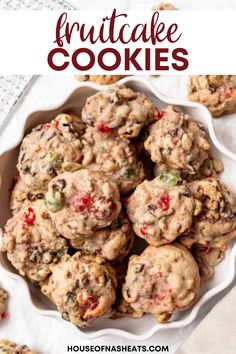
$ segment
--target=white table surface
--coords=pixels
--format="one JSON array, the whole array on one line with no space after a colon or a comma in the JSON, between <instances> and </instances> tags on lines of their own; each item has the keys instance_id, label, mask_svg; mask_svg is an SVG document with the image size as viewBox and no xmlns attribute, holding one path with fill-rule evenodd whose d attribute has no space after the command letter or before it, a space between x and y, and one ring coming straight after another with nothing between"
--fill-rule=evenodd
<instances>
[{"instance_id":1,"label":"white table surface","mask_svg":"<svg viewBox=\"0 0 236 354\"><path fill-rule=\"evenodd\" d=\"M9 311L9 318L0 325L0 338L8 338L19 343L25 343L34 349L40 354L63 354L67 353L67 345L143 345L169 345L169 353L174 353L208 311L217 303L227 291L219 295L206 304L195 321L192 324L185 328L160 332L147 341L138 343L118 337L104 337L94 340L83 340L70 326L55 319L41 316L32 311L25 300L25 294L18 281L10 279L4 275L0 268L0 283L10 292ZM17 133L17 121L20 112L34 110L34 103L39 101L47 103L50 98L50 92L44 89L50 82L50 87L54 87L60 97L60 86L65 84L73 89L77 84L76 80L72 77L61 77L53 78L47 77L39 77L15 110L7 126L0 137L0 154L7 141L10 144L12 140ZM71 4L80 8L91 8L93 11L96 7L113 8L150 8L156 1L132 0L129 1L125 0L104 0L100 1L96 0L70 0ZM158 78L152 78L153 83L158 86L159 90L168 95L173 97L186 98L186 77L163 76ZM236 152L236 121L229 116L214 121L218 136L222 138L225 144L230 148ZM236 1L231 0L206 0L202 1L198 0L178 0L171 2L181 9L202 8L227 8L236 9Z\"/></svg>"}]
</instances>

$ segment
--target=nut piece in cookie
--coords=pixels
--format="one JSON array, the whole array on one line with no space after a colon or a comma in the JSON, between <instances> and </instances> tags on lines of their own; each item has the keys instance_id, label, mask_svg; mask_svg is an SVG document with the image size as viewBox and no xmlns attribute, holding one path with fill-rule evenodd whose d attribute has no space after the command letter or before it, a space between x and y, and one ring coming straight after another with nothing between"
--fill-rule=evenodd
<instances>
[{"instance_id":1,"label":"nut piece in cookie","mask_svg":"<svg viewBox=\"0 0 236 354\"><path fill-rule=\"evenodd\" d=\"M121 193L126 193L133 189L144 180L144 172L142 162L137 159L135 147L130 143L128 139L119 137L117 134L113 133L109 134L100 132L94 128L88 128L82 139L83 149L83 158L82 162L83 166L93 170L99 170L103 172L117 184Z\"/></svg>"},{"instance_id":2,"label":"nut piece in cookie","mask_svg":"<svg viewBox=\"0 0 236 354\"><path fill-rule=\"evenodd\" d=\"M110 315L112 306L115 301L115 294L116 282L114 269L108 264L107 265L102 257L87 255L83 256L78 252L71 257L69 256L53 268L52 274L47 282L42 286L42 292L51 299L54 304L55 304L65 320L67 320L79 327L90 326L95 319Z\"/></svg>"},{"instance_id":3,"label":"nut piece in cookie","mask_svg":"<svg viewBox=\"0 0 236 354\"><path fill-rule=\"evenodd\" d=\"M127 204L127 213L130 219L133 223L133 227L136 234L145 239L150 245L159 246L173 241L191 226L194 207L194 200L191 192L188 187L178 184L181 180L178 174L166 173L150 181L145 180L142 184L138 185L134 192L128 200Z\"/></svg>"},{"instance_id":4,"label":"nut piece in cookie","mask_svg":"<svg viewBox=\"0 0 236 354\"><path fill-rule=\"evenodd\" d=\"M235 113L236 109L236 75L201 75L197 76L189 76L188 91L189 99L193 101L199 102L205 105L210 111L213 117L219 117L225 114Z\"/></svg>"},{"instance_id":5,"label":"nut piece in cookie","mask_svg":"<svg viewBox=\"0 0 236 354\"><path fill-rule=\"evenodd\" d=\"M198 265L200 273L200 275L202 279L207 280L213 277L214 273L214 269L216 265L220 263L224 258L224 251L218 248L210 248L212 247L196 244L195 243L191 249L191 252Z\"/></svg>"},{"instance_id":6,"label":"nut piece in cookie","mask_svg":"<svg viewBox=\"0 0 236 354\"><path fill-rule=\"evenodd\" d=\"M200 277L198 267L190 252L185 247L175 244L158 247L148 246L144 252L139 256L132 256L130 259L125 283L123 286L123 295L125 300L137 311L153 314L160 323L167 322L172 314L177 311L186 309L191 306L198 296L200 287Z\"/></svg>"},{"instance_id":7,"label":"nut piece in cookie","mask_svg":"<svg viewBox=\"0 0 236 354\"><path fill-rule=\"evenodd\" d=\"M7 318L7 308L8 296L8 292L4 289L0 287L0 323L2 319L3 320Z\"/></svg>"},{"instance_id":8,"label":"nut piece in cookie","mask_svg":"<svg viewBox=\"0 0 236 354\"><path fill-rule=\"evenodd\" d=\"M57 229L64 237L72 240L76 238L81 234L86 235L90 235L99 229L109 226L119 215L121 207L119 191L117 185L101 172L83 169L72 173L66 172L51 180L49 184L45 200L46 206Z\"/></svg>"},{"instance_id":9,"label":"nut piece in cookie","mask_svg":"<svg viewBox=\"0 0 236 354\"><path fill-rule=\"evenodd\" d=\"M170 3L160 3L158 4L153 6L152 10L177 10L177 8L173 5Z\"/></svg>"},{"instance_id":10,"label":"nut piece in cookie","mask_svg":"<svg viewBox=\"0 0 236 354\"><path fill-rule=\"evenodd\" d=\"M26 276L33 282L39 282L47 278L51 271L51 265L59 261L67 252L67 243L56 230L52 222L45 206L43 200L38 200L28 205L24 206L18 213L15 213L13 217L9 219L5 227L5 231L3 241L3 251L7 252L7 257L14 267L18 270L21 275Z\"/></svg>"},{"instance_id":11,"label":"nut piece in cookie","mask_svg":"<svg viewBox=\"0 0 236 354\"><path fill-rule=\"evenodd\" d=\"M208 159L210 146L207 140L206 133L201 123L194 120L186 114L177 110L172 106L168 106L162 111L156 114L156 122L150 125L148 137L144 144L145 149L150 153L152 161L158 164L165 164L168 168L180 170L181 172L189 174L196 174L199 170L204 160Z\"/></svg>"},{"instance_id":12,"label":"nut piece in cookie","mask_svg":"<svg viewBox=\"0 0 236 354\"><path fill-rule=\"evenodd\" d=\"M86 103L82 111L82 119L85 124L89 126L94 127L101 132L105 134L115 131L121 136L131 138L137 137L139 134L142 127L148 124L153 120L155 109L155 105L147 96L142 93L133 91L132 89L122 86L115 85L107 89L99 92L87 98Z\"/></svg>"},{"instance_id":13,"label":"nut piece in cookie","mask_svg":"<svg viewBox=\"0 0 236 354\"><path fill-rule=\"evenodd\" d=\"M86 82L89 81L97 84L104 85L108 85L116 83L118 81L124 77L125 76L119 75L77 75L76 77L78 81L82 82Z\"/></svg>"},{"instance_id":14,"label":"nut piece in cookie","mask_svg":"<svg viewBox=\"0 0 236 354\"><path fill-rule=\"evenodd\" d=\"M31 350L25 345L18 345L13 342L4 339L0 339L0 353L3 354L35 354L37 353Z\"/></svg>"},{"instance_id":15,"label":"nut piece in cookie","mask_svg":"<svg viewBox=\"0 0 236 354\"><path fill-rule=\"evenodd\" d=\"M46 190L48 182L54 177L63 172L73 170L80 168L79 164L82 157L82 145L80 141L80 138L84 131L84 126L80 119L76 115L61 114L49 123L40 125L35 128L26 136L21 144L17 167L20 173L20 176L26 185L27 185L33 190Z\"/></svg>"},{"instance_id":16,"label":"nut piece in cookie","mask_svg":"<svg viewBox=\"0 0 236 354\"><path fill-rule=\"evenodd\" d=\"M198 181L191 182L188 186L192 193L195 200L194 218L189 235L181 236L180 242L190 248L193 243L197 243L208 246L220 248L230 240L236 236L236 202L235 197L229 190L227 186L217 178L211 177L209 178Z\"/></svg>"},{"instance_id":17,"label":"nut piece in cookie","mask_svg":"<svg viewBox=\"0 0 236 354\"><path fill-rule=\"evenodd\" d=\"M122 213L121 213L118 218L109 226L107 228L101 229L88 236L81 235L70 242L72 247L79 250L83 253L92 254L101 256L110 261L116 260L121 261L129 252L133 244L134 239L134 235L132 227L130 222L128 218Z\"/></svg>"}]
</instances>

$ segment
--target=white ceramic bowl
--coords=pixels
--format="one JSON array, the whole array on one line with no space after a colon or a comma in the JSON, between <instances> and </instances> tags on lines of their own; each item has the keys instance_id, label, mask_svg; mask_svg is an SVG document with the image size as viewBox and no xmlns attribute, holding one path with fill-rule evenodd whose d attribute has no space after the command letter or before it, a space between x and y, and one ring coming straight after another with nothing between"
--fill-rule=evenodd
<instances>
[{"instance_id":1,"label":"white ceramic bowl","mask_svg":"<svg viewBox=\"0 0 236 354\"><path fill-rule=\"evenodd\" d=\"M117 319L115 320L107 319L97 320L92 328L86 329L76 329L78 334L85 338L90 339L99 337L103 335L119 335L130 339L139 340L145 340L149 338L157 332L163 329L170 329L183 327L189 324L194 320L203 304L208 300L226 288L233 280L235 272L236 245L232 241L224 261L216 267L215 276L211 280L204 283L202 289L201 296L194 306L190 309L179 313L174 316L168 324L157 324L152 316L148 315L136 320L128 318ZM9 208L9 189L12 183L12 179L16 174L16 166L18 151L18 146L22 139L25 132L29 132L36 125L49 121L58 114L72 109L79 115L87 97L105 87L90 83L78 84L78 88L72 92L68 92L65 86L65 96L66 100L62 104L58 105L58 99L55 92L54 98L50 102L50 106L41 105L36 103L36 111L32 112L27 118L20 117L18 130L14 134L15 140L10 143L11 147L0 156L0 201L1 205L0 218L0 228L3 228L7 220L11 214ZM236 193L236 186L233 175L236 168L236 156L218 141L214 131L211 115L205 107L197 103L181 101L164 96L146 80L136 77L130 77L119 81L136 90L144 92L161 108L169 104L173 104L179 106L184 111L203 124L208 132L211 143L214 156L219 158L224 162L225 170L220 177L225 181L232 191ZM28 301L30 307L40 315L53 316L64 322L65 326L72 325L60 318L60 314L56 311L54 306L40 293L39 289L35 288L17 273L7 260L5 254L1 254L0 259L1 265L5 273L10 277L18 280L23 285Z\"/></svg>"}]
</instances>

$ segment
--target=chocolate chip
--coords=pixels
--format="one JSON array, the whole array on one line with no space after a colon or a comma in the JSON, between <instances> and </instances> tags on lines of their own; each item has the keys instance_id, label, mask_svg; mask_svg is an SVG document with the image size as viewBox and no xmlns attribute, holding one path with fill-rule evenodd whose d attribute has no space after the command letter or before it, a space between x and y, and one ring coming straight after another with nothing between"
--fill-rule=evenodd
<instances>
[{"instance_id":1,"label":"chocolate chip","mask_svg":"<svg viewBox=\"0 0 236 354\"><path fill-rule=\"evenodd\" d=\"M211 84L209 84L209 89L211 93L214 93L216 91L216 87Z\"/></svg>"},{"instance_id":2,"label":"chocolate chip","mask_svg":"<svg viewBox=\"0 0 236 354\"><path fill-rule=\"evenodd\" d=\"M55 177L57 174L55 168L51 166L51 168L50 166L47 170L48 175L49 173L49 176L51 176Z\"/></svg>"},{"instance_id":3,"label":"chocolate chip","mask_svg":"<svg viewBox=\"0 0 236 354\"><path fill-rule=\"evenodd\" d=\"M192 196L192 193L190 189L186 187L185 187L182 193L183 196L190 197Z\"/></svg>"},{"instance_id":4,"label":"chocolate chip","mask_svg":"<svg viewBox=\"0 0 236 354\"><path fill-rule=\"evenodd\" d=\"M148 211L152 214L154 214L155 210L156 212L157 206L153 204L149 204L147 207Z\"/></svg>"},{"instance_id":5,"label":"chocolate chip","mask_svg":"<svg viewBox=\"0 0 236 354\"><path fill-rule=\"evenodd\" d=\"M178 133L178 128L176 128L170 131L170 135L173 137L176 137Z\"/></svg>"},{"instance_id":6,"label":"chocolate chip","mask_svg":"<svg viewBox=\"0 0 236 354\"><path fill-rule=\"evenodd\" d=\"M25 157L25 153L23 153L21 158L20 160L21 164L23 162Z\"/></svg>"},{"instance_id":7,"label":"chocolate chip","mask_svg":"<svg viewBox=\"0 0 236 354\"><path fill-rule=\"evenodd\" d=\"M135 273L139 273L143 271L144 267L144 264L137 264L135 267Z\"/></svg>"},{"instance_id":8,"label":"chocolate chip","mask_svg":"<svg viewBox=\"0 0 236 354\"><path fill-rule=\"evenodd\" d=\"M59 188L64 189L66 186L66 181L63 179L59 179L57 182L57 184L61 187Z\"/></svg>"},{"instance_id":9,"label":"chocolate chip","mask_svg":"<svg viewBox=\"0 0 236 354\"><path fill-rule=\"evenodd\" d=\"M27 165L23 167L22 170L23 174L27 174L30 173L31 169L30 171L30 167L31 166Z\"/></svg>"}]
</instances>

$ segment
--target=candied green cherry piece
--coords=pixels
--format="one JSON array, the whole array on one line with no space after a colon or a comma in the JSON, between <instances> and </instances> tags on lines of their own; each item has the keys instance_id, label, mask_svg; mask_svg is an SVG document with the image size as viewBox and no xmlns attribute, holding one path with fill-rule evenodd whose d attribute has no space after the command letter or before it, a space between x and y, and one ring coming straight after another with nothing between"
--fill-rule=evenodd
<instances>
[{"instance_id":1,"label":"candied green cherry piece","mask_svg":"<svg viewBox=\"0 0 236 354\"><path fill-rule=\"evenodd\" d=\"M64 193L62 192L57 188L55 191L55 189L47 193L46 197L45 198L45 204L48 210L52 212L56 212L61 210L63 208L64 202L65 196L64 198Z\"/></svg>"},{"instance_id":2,"label":"candied green cherry piece","mask_svg":"<svg viewBox=\"0 0 236 354\"><path fill-rule=\"evenodd\" d=\"M161 181L163 181L165 183L170 184L168 185L174 186L181 182L182 180L182 179L179 172L175 171L177 172L168 172L162 173L160 177Z\"/></svg>"}]
</instances>

